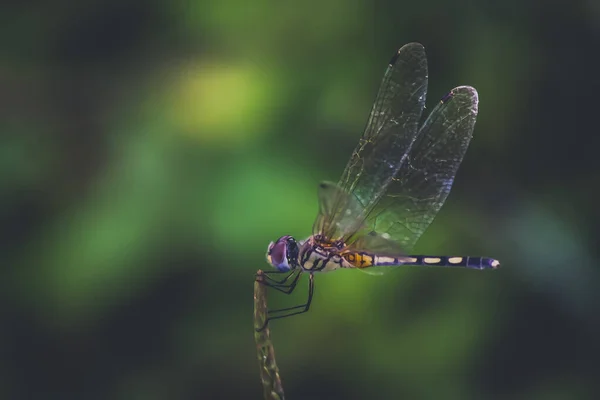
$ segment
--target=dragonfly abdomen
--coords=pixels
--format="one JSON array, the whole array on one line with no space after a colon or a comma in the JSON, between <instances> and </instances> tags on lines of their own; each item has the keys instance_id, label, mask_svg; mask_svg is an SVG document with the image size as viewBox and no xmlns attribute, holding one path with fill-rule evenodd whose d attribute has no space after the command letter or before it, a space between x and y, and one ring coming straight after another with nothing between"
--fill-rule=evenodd
<instances>
[{"instance_id":1,"label":"dragonfly abdomen","mask_svg":"<svg viewBox=\"0 0 600 400\"><path fill-rule=\"evenodd\" d=\"M378 256L365 252L347 252L342 254L342 258L352 267L357 268L367 268L376 265L377 260Z\"/></svg>"},{"instance_id":2,"label":"dragonfly abdomen","mask_svg":"<svg viewBox=\"0 0 600 400\"><path fill-rule=\"evenodd\" d=\"M383 266L430 266L453 267L461 267L475 269L494 269L500 266L499 261L488 257L482 257L442 256L415 255L395 257L378 255L366 252L349 252L342 254L342 258L354 268L365 268Z\"/></svg>"},{"instance_id":3,"label":"dragonfly abdomen","mask_svg":"<svg viewBox=\"0 0 600 400\"><path fill-rule=\"evenodd\" d=\"M486 257L460 256L437 256L415 255L413 256L406 256L398 258L387 257L381 256L376 258L375 266L385 266L402 265L454 267L461 267L475 269L493 269L498 268L500 264L498 260Z\"/></svg>"}]
</instances>

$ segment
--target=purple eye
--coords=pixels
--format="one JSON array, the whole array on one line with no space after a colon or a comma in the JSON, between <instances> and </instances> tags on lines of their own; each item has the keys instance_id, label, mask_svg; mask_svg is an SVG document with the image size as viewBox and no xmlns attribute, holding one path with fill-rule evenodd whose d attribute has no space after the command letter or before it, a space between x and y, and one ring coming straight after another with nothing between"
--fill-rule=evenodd
<instances>
[{"instance_id":1,"label":"purple eye","mask_svg":"<svg viewBox=\"0 0 600 400\"><path fill-rule=\"evenodd\" d=\"M267 257L268 262L277 269L281 271L288 271L292 269L290 266L288 261L290 241L295 248L295 242L293 238L289 236L284 236L278 239L274 244L272 241L268 248Z\"/></svg>"},{"instance_id":2,"label":"purple eye","mask_svg":"<svg viewBox=\"0 0 600 400\"><path fill-rule=\"evenodd\" d=\"M271 263L275 266L283 263L286 259L286 249L287 245L285 241L278 241L271 246L270 245L269 254L271 257Z\"/></svg>"}]
</instances>

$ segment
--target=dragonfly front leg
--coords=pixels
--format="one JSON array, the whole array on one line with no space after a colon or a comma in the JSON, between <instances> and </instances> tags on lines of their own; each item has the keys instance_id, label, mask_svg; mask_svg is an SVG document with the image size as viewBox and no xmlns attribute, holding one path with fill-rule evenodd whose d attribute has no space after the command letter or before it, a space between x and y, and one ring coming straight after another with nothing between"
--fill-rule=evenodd
<instances>
[{"instance_id":1,"label":"dragonfly front leg","mask_svg":"<svg viewBox=\"0 0 600 400\"><path fill-rule=\"evenodd\" d=\"M263 276L269 280L260 280L260 283L266 286L274 289L286 294L290 294L295 288L297 284L302 273L301 269L297 269L288 274L283 280L277 281L270 277L267 272L263 272ZM285 284L296 272L297 274L293 281L289 284ZM269 272L275 272L274 270Z\"/></svg>"},{"instance_id":2,"label":"dragonfly front leg","mask_svg":"<svg viewBox=\"0 0 600 400\"><path fill-rule=\"evenodd\" d=\"M301 272L301 269L293 269L295 270L287 271L281 271L277 270L267 271L262 271L262 276L266 278L271 282L268 283L279 285L283 284L290 279L290 277L294 275L297 272ZM286 273L289 275L278 281L271 277L272 274L283 274Z\"/></svg>"},{"instance_id":3,"label":"dragonfly front leg","mask_svg":"<svg viewBox=\"0 0 600 400\"><path fill-rule=\"evenodd\" d=\"M260 328L256 330L260 332L265 329L269 321L273 320L287 317L304 313L309 311L313 296L314 292L314 274L311 273L309 276L309 283L308 298L306 303L301 305L280 309L269 311L266 319L264 325ZM288 312L288 313L281 315L272 316L272 314L282 313L283 312ZM298 278L298 276L294 281L294 288ZM301 311L293 311L299 309Z\"/></svg>"}]
</instances>

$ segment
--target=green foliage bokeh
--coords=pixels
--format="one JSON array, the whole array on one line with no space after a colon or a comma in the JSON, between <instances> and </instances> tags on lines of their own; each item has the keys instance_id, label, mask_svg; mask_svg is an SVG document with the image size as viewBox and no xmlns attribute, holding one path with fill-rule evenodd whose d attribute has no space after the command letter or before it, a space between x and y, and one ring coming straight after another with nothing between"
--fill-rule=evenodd
<instances>
[{"instance_id":1,"label":"green foliage bokeh","mask_svg":"<svg viewBox=\"0 0 600 400\"><path fill-rule=\"evenodd\" d=\"M598 323L597 208L599 170L595 119L600 13L594 2L579 1L563 6L533 2L371 2L367 1L235 2L148 2L12 5L3 13L0 31L5 54L0 71L0 197L2 262L1 397L8 399L138 399L259 398L261 393L252 330L252 289L255 270L267 267L264 257L268 243L282 235L308 236L317 211L316 186L320 180L337 180L359 137L388 59L398 47L413 40L423 43L429 56L429 108L454 86L468 84L478 88L481 104L475 134L446 205L417 246L418 253L492 256L501 260L504 268L493 272L407 268L378 278L345 270L317 277L313 309L306 315L275 322L271 327L287 397L331 400L337 398L552 399L593 398ZM304 300L304 284L290 298L271 294L268 302L275 308Z\"/></svg>"}]
</instances>

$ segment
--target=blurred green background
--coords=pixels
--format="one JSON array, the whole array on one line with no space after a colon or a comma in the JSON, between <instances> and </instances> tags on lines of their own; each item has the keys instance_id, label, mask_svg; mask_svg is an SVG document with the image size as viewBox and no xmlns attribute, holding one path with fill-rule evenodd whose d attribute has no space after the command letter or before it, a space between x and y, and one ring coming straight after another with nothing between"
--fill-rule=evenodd
<instances>
[{"instance_id":1,"label":"blurred green background","mask_svg":"<svg viewBox=\"0 0 600 400\"><path fill-rule=\"evenodd\" d=\"M408 268L378 278L346 270L317 276L312 312L272 323L272 334L288 399L598 399L599 272L598 261L600 166L597 114L600 62L600 4L596 1L373 1L171 1L7 2L0 17L0 231L1 263L0 397L6 399L167 399L260 398L262 394L253 339L252 296L254 272L267 267L264 257L268 243L284 234L307 237L317 211L316 186L321 179L337 180L360 135L388 60L401 45L415 40L424 44L429 56L429 108L454 86L469 84L480 91L480 112L473 139L447 203L415 249L417 253L483 255L501 259L503 268L494 272ZM304 300L305 281L291 298L272 293L268 303L277 308Z\"/></svg>"}]
</instances>

